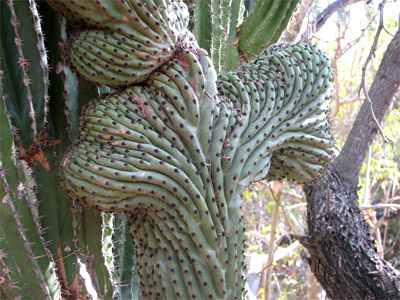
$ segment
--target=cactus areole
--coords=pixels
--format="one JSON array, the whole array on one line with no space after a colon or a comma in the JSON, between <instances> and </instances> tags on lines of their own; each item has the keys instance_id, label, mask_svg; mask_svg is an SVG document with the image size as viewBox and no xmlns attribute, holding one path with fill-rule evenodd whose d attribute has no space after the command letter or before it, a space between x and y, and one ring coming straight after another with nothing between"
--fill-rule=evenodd
<instances>
[{"instance_id":1,"label":"cactus areole","mask_svg":"<svg viewBox=\"0 0 400 300\"><path fill-rule=\"evenodd\" d=\"M92 101L82 110L79 139L63 161L62 183L69 196L84 205L111 212L124 212L131 218L131 230L136 246L144 298L180 299L242 299L244 294L244 227L241 215L241 194L252 181L288 178L302 183L316 178L331 158L332 144L326 113L328 109L327 98L332 77L327 59L321 51L310 45L302 44L273 46L265 50L255 59L235 73L228 73L218 77L206 52L199 48L191 33L187 29L188 11L180 0L148 1L129 0L89 1L70 1L49 1L50 5L64 16L76 30L65 44L66 60L84 78L100 85L106 84L115 88L115 93Z\"/></svg>"}]
</instances>

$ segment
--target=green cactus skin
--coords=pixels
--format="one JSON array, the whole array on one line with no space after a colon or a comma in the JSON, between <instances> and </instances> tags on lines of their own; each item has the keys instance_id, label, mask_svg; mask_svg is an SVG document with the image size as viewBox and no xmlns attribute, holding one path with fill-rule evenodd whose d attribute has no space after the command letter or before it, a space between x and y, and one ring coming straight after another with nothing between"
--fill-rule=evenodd
<instances>
[{"instance_id":1,"label":"green cactus skin","mask_svg":"<svg viewBox=\"0 0 400 300\"><path fill-rule=\"evenodd\" d=\"M47 59L37 10L34 1L4 1L0 3L1 25L1 45L0 49L1 63L1 83L4 88L4 94L1 98L1 141L0 146L2 179L1 184L4 188L2 199L9 199L1 207L1 222L0 226L2 239L0 248L5 249L9 265L1 265L4 272L10 267L10 275L8 283L1 286L3 298L11 297L29 299L47 299L60 297L60 287L56 276L55 261L47 247L38 207L39 201L35 194L36 188L35 175L32 169L21 158L26 158L26 150L32 145L39 148L38 133L47 127L48 123L46 115L48 111L48 72Z\"/></svg>"},{"instance_id":2,"label":"green cactus skin","mask_svg":"<svg viewBox=\"0 0 400 300\"><path fill-rule=\"evenodd\" d=\"M229 26L224 28L228 28L227 33L227 38L226 43L222 45L221 62L221 70L226 72L229 71L233 71L237 69L239 65L239 53L238 49L235 44L237 37L237 28L242 11L241 12L242 4L242 0L238 1L231 1L228 9L223 10L226 14L223 19L224 20L223 24L229 23Z\"/></svg>"},{"instance_id":3,"label":"green cactus skin","mask_svg":"<svg viewBox=\"0 0 400 300\"><path fill-rule=\"evenodd\" d=\"M18 298L29 299L54 299L60 297L60 288L56 279L55 264L51 255L46 248L45 242L43 238L43 229L40 225L36 213L35 197L32 190L21 188L27 186L24 181L31 175L21 172L24 167L22 162L17 161L13 149L13 140L10 121L7 116L0 74L0 137L1 141L0 146L0 196L2 200L0 204L0 276L6 280L0 286L0 295L2 299Z\"/></svg>"},{"instance_id":4,"label":"green cactus skin","mask_svg":"<svg viewBox=\"0 0 400 300\"><path fill-rule=\"evenodd\" d=\"M218 78L211 60L197 44L191 34L184 30L180 34L173 55L161 66L149 74L141 85L122 87L116 92L94 100L83 108L80 120L79 138L62 162L62 183L69 196L83 205L111 212L123 212L129 217L131 232L135 243L143 297L169 299L241 299L244 294L243 260L244 246L244 228L240 211L242 193L250 183L264 178L273 179L287 178L301 183L316 178L331 158L332 143L326 116L328 94L332 77L328 62L323 53L312 46L302 44L273 46L263 51L261 55L238 71L224 74ZM112 12L113 0L101 4Z\"/></svg>"},{"instance_id":5,"label":"green cactus skin","mask_svg":"<svg viewBox=\"0 0 400 300\"><path fill-rule=\"evenodd\" d=\"M109 273L105 265L105 261L99 245L103 239L102 224L102 216L89 209L78 209L61 190L57 178L54 173L59 173L60 161L72 139L76 138L78 130L78 102L83 103L86 98L98 96L97 89L88 83L77 80L75 75L71 73L68 67L64 67L58 72L50 72L50 79L51 85L49 91L50 100L48 118L51 125L52 134L55 138L62 139L60 143L51 148L45 150L46 156L53 172L52 174L39 167L36 170L36 180L41 186L37 192L40 203L39 210L42 217L41 222L46 229L45 237L48 242L48 247L54 255L54 259L59 260L57 252L59 245L63 258L67 284L72 284L79 273L78 259L85 264L94 287L99 297L108 299L112 297L114 291ZM43 20L43 30L46 37L46 48L50 51L49 63L52 70L58 70L61 55L59 47L60 40L65 36L65 25L59 23L59 19L52 9L44 3L40 3L40 10ZM85 289L84 281L80 279L80 286Z\"/></svg>"},{"instance_id":6,"label":"green cactus skin","mask_svg":"<svg viewBox=\"0 0 400 300\"><path fill-rule=\"evenodd\" d=\"M51 6L74 24L78 29L65 44L65 49L69 65L87 80L97 83L115 87L124 86L142 81L153 71L169 59L180 33L186 29L189 16L184 4L179 1L148 1L144 2L129 0L95 1L70 0L66 1L47 1Z\"/></svg>"},{"instance_id":7,"label":"green cactus skin","mask_svg":"<svg viewBox=\"0 0 400 300\"><path fill-rule=\"evenodd\" d=\"M207 0L197 1L195 6L192 1L187 0L188 5L192 7L190 23L190 27L193 27L196 38L200 47L207 50L213 62L217 73L221 73L229 71L235 71L245 61L251 60L263 50L278 41L281 34L286 27L294 10L299 2L298 0L249 0L237 0L233 1L227 0Z\"/></svg>"},{"instance_id":8,"label":"green cactus skin","mask_svg":"<svg viewBox=\"0 0 400 300\"><path fill-rule=\"evenodd\" d=\"M40 3L40 7L33 1L1 1L0 6L1 38L0 57L2 81L4 88L4 96L1 100L2 114L5 102L8 119L1 117L1 175L1 187L7 186L7 191L2 190L2 198L7 195L8 202L1 205L0 248L8 256L1 268L10 266L13 275L6 285L1 285L1 299L15 298L32 299L58 299L70 291L64 290L66 284L71 285L79 273L78 258L86 264L99 297L112 298L113 289L100 247L102 237L101 216L89 209L77 210L67 196L61 190L54 172L58 173L59 161L78 126L74 122L74 114L77 115L77 100L84 90L79 83L79 95L77 91L78 83L65 67L59 76L55 71L49 74L48 69L56 70L58 61L60 34L59 22L52 10L46 10L45 3ZM53 173L40 166L28 165L24 162L26 152L31 145L46 154L46 160ZM63 141L55 146L46 148L40 140L40 131ZM51 28L43 28L39 17L38 8L41 15L46 19L44 23ZM60 275L60 256L65 270L65 277ZM45 49L44 35L46 35L46 48L51 50L51 56L47 56ZM61 250L61 256L57 254L58 246ZM17 286L11 291L7 286ZM60 93L64 89L69 93ZM16 157L10 154L15 151ZM85 294L84 285L80 282ZM50 96L53 102L48 102Z\"/></svg>"},{"instance_id":9,"label":"green cactus skin","mask_svg":"<svg viewBox=\"0 0 400 300\"><path fill-rule=\"evenodd\" d=\"M45 114L48 97L47 90L48 86L46 53L43 46L43 37L39 26L37 25L38 17L35 5L31 2L19 3L21 2L14 3L10 1L2 1L1 8L1 49L0 55L2 59L2 68L4 72L3 84L5 89L5 93L9 99L6 103L8 110L12 115L11 119L13 127L20 129L19 136L19 141L26 150L33 143L37 142L38 134L46 123ZM26 114L30 118L23 118ZM26 20L26 22L21 22L21 19ZM12 80L16 78L21 80Z\"/></svg>"},{"instance_id":10,"label":"green cactus skin","mask_svg":"<svg viewBox=\"0 0 400 300\"><path fill-rule=\"evenodd\" d=\"M108 227L112 232L111 241L112 239L112 250L110 254L110 267L112 268L113 282L116 284L114 298L123 299L139 299L140 277L137 262L132 253L135 253L135 249L130 231L129 220L125 214L119 213L120 214L113 213L115 214L105 214L110 217Z\"/></svg>"},{"instance_id":11,"label":"green cactus skin","mask_svg":"<svg viewBox=\"0 0 400 300\"><path fill-rule=\"evenodd\" d=\"M243 6L243 0L232 1L228 0L217 0L213 1L206 0L202 1L197 1L191 13L191 19L190 23L194 30L193 32L200 47L208 51L217 72L237 70L239 62L239 54L235 45L237 36L237 27Z\"/></svg>"},{"instance_id":12,"label":"green cactus skin","mask_svg":"<svg viewBox=\"0 0 400 300\"><path fill-rule=\"evenodd\" d=\"M278 41L281 34L286 27L295 8L299 1L300 0L250 0L252 3L248 16L239 29L239 45L240 51L247 59L251 59L258 55L262 50Z\"/></svg>"}]
</instances>

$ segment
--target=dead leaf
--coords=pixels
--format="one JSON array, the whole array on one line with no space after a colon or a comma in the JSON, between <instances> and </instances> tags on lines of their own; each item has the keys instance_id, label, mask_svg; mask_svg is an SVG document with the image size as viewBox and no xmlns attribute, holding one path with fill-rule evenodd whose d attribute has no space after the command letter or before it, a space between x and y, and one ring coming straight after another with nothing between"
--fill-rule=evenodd
<instances>
[{"instance_id":1,"label":"dead leaf","mask_svg":"<svg viewBox=\"0 0 400 300\"><path fill-rule=\"evenodd\" d=\"M65 267L64 265L62 253L61 247L61 243L59 241L59 245L57 251L58 258L57 263L58 266L57 271L58 271L58 275L62 284L63 284L63 282L68 286L66 275Z\"/></svg>"},{"instance_id":2,"label":"dead leaf","mask_svg":"<svg viewBox=\"0 0 400 300\"><path fill-rule=\"evenodd\" d=\"M9 195L7 192L3 197L2 199L2 203L8 203L9 199Z\"/></svg>"},{"instance_id":3,"label":"dead leaf","mask_svg":"<svg viewBox=\"0 0 400 300\"><path fill-rule=\"evenodd\" d=\"M39 143L41 144L42 148L44 148L55 145L61 142L61 139L56 139L51 136L45 129L43 129L39 132L38 139Z\"/></svg>"},{"instance_id":4,"label":"dead leaf","mask_svg":"<svg viewBox=\"0 0 400 300\"><path fill-rule=\"evenodd\" d=\"M49 163L46 158L45 154L40 148L34 155L33 157L35 161L39 162L39 164L43 166L47 171L51 173L51 168Z\"/></svg>"},{"instance_id":5,"label":"dead leaf","mask_svg":"<svg viewBox=\"0 0 400 300\"><path fill-rule=\"evenodd\" d=\"M75 274L74 279L71 285L68 284L66 273L60 241L58 246L57 253L58 257L57 264L57 271L60 283L61 284L62 296L63 299L85 300L87 299L86 295L82 295L82 289L79 284L79 278L78 274Z\"/></svg>"},{"instance_id":6,"label":"dead leaf","mask_svg":"<svg viewBox=\"0 0 400 300\"><path fill-rule=\"evenodd\" d=\"M27 163L29 167L33 169L37 162L42 166L49 172L51 173L51 168L49 163L43 150L48 147L55 145L61 142L61 140L53 138L44 128L39 133L37 142L33 142L26 152L22 145L17 146L17 153L19 153L18 158L23 160Z\"/></svg>"}]
</instances>

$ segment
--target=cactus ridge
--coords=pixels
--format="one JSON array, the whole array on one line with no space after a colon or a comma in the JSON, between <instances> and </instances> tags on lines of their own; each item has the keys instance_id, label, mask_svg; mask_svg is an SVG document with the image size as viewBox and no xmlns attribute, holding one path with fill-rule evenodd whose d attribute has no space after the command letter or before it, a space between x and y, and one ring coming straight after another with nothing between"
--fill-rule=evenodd
<instances>
[{"instance_id":1,"label":"cactus ridge","mask_svg":"<svg viewBox=\"0 0 400 300\"><path fill-rule=\"evenodd\" d=\"M179 277L166 278L163 267L153 274L153 279L147 278L148 272L153 273L154 266L140 269L143 286L148 293L158 276L164 276L163 288L170 285L164 280L171 280L172 290L157 290L163 297L184 290L183 298L191 293L204 296L213 286L216 292L212 297L225 297L223 292L235 291L235 284L242 282L241 273L235 272L242 269L243 229L240 213L240 195L249 182L267 177L270 167L275 177L289 177L303 182L316 176L322 169L320 165L329 161L331 143L326 121L324 104L331 77L325 66L320 66L321 72L315 78L310 76L303 82L298 69L298 55L291 55L292 47L300 48L305 57L322 54L313 47L281 45L276 53L269 49L265 54L238 72L222 75L217 82L220 96L206 93L206 86L212 85L213 73L206 77L208 63L203 53L190 46L148 77L145 86L130 87L120 92L92 102L85 107L82 116L79 142L65 160L64 183L66 189L83 203L109 211L122 211L131 215L133 233L137 246L139 265L149 265L149 254L156 265L163 261L167 270L172 270L181 276L193 261L198 269L194 270L190 282L182 286L184 280ZM207 290L193 285L195 273L214 272L221 269L219 277L226 285L226 289L218 289L218 282L207 283ZM201 114L207 112L209 117L207 135L201 125ZM160 253L175 253L170 260ZM196 256L190 250L187 254L185 249L198 249ZM236 249L236 251L218 251L218 249ZM303 91L314 94L307 96L302 95ZM318 65L327 64L322 58ZM316 81L319 87L313 87Z\"/></svg>"},{"instance_id":2,"label":"cactus ridge","mask_svg":"<svg viewBox=\"0 0 400 300\"><path fill-rule=\"evenodd\" d=\"M118 297L120 299L132 299L138 295L139 281L138 267L137 262L132 253L135 253L135 248L132 239L129 227L129 219L125 214L117 213L112 214L106 214L105 225L112 231L111 240L112 247L111 252L107 251L109 255L107 259L109 268L112 276L115 292L114 297Z\"/></svg>"},{"instance_id":3,"label":"cactus ridge","mask_svg":"<svg viewBox=\"0 0 400 300\"><path fill-rule=\"evenodd\" d=\"M3 82L7 99L6 103L8 110L12 116L12 125L15 129L15 139L19 143L18 147L27 149L33 143L36 147L40 147L38 137L42 129L47 129L48 125L47 117L48 109L48 73L47 56L44 47L43 34L41 30L39 15L34 1L30 1L25 3L14 3L11 1L4 1L3 18L3 26L8 29L2 33L2 43L8 47L2 48L1 55L8 63L3 64L4 77ZM14 76L20 80L13 80ZM25 118L26 114L30 118Z\"/></svg>"},{"instance_id":4,"label":"cactus ridge","mask_svg":"<svg viewBox=\"0 0 400 300\"><path fill-rule=\"evenodd\" d=\"M48 1L51 6L70 21L70 25L76 27L75 31L65 44L65 49L68 64L84 78L97 84L115 87L124 86L142 81L152 72L169 59L176 43L180 38L180 34L185 31L188 21L188 13L182 1L143 1L136 0L122 1L118 0L110 1L81 1L69 0L67 1Z\"/></svg>"},{"instance_id":5,"label":"cactus ridge","mask_svg":"<svg viewBox=\"0 0 400 300\"><path fill-rule=\"evenodd\" d=\"M277 42L279 38L289 21L292 13L296 7L298 0L278 1L261 0L255 2L255 7L251 9L248 16L239 29L239 45L241 53L247 58L252 58L260 53L264 49Z\"/></svg>"},{"instance_id":6,"label":"cactus ridge","mask_svg":"<svg viewBox=\"0 0 400 300\"><path fill-rule=\"evenodd\" d=\"M142 85L125 87L123 80L118 83L119 89L116 93L94 100L84 107L80 121L80 137L64 160L62 177L63 185L71 198L104 211L123 212L129 216L132 234L135 242L144 297L153 298L218 298L225 299L242 298L244 289L243 281L244 228L240 211L242 194L247 185L256 180L289 178L301 182L316 178L330 158L332 143L326 116L327 109L326 100L332 76L326 57L314 47L302 44L292 45L275 45L265 50L261 55L238 71L226 73L218 78L210 59L198 46L189 32L182 31L171 47L175 49L170 59L146 75ZM117 58L109 61L111 69L121 64ZM153 17L143 18L143 24L151 23ZM98 55L94 50L90 59L94 60ZM126 45L119 47L117 42L113 47L123 50ZM89 50L89 44L82 42L82 46Z\"/></svg>"},{"instance_id":7,"label":"cactus ridge","mask_svg":"<svg viewBox=\"0 0 400 300\"><path fill-rule=\"evenodd\" d=\"M270 49L265 50L257 59L247 65L240 71L236 73L229 73L219 78L218 87L221 94L230 99L237 99L234 105L240 112L240 118L239 127L235 127L228 135L230 147L225 147L223 156L233 158L224 164L230 165L230 161L237 163L230 166L231 170L226 173L227 178L234 173L242 179L250 175L259 158L265 157L269 153L274 153L272 161L272 167L267 178L279 180L286 177L301 182L316 178L330 160L333 144L326 115L328 109L326 99L332 78L327 58L315 47L303 44L293 45L278 45ZM247 91L242 82L248 83L247 89L253 97L249 102L248 96L241 97L239 91ZM304 60L311 57L315 58L313 62L303 69ZM309 76L303 79L303 74L315 74L316 78ZM261 167L254 169L261 173L266 167ZM259 174L255 173L251 175L259 180ZM240 174L238 170L241 163L243 168ZM251 113L247 112L251 103ZM297 142L303 145L295 147ZM258 82L265 83L259 86Z\"/></svg>"},{"instance_id":8,"label":"cactus ridge","mask_svg":"<svg viewBox=\"0 0 400 300\"><path fill-rule=\"evenodd\" d=\"M4 200L0 205L0 257L0 275L6 280L2 284L0 291L0 296L7 299L11 297L40 298L50 298L59 296L59 286L55 279L54 262L49 252L46 248L46 243L43 238L43 229L40 224L40 219L37 213L37 200L35 194L35 186L31 183L32 177L31 171L24 162L17 160L13 147L13 138L11 128L11 121L6 111L5 98L2 92L1 77L0 75L0 118L1 122L0 131L0 153L1 157L0 170L0 197Z\"/></svg>"}]
</instances>

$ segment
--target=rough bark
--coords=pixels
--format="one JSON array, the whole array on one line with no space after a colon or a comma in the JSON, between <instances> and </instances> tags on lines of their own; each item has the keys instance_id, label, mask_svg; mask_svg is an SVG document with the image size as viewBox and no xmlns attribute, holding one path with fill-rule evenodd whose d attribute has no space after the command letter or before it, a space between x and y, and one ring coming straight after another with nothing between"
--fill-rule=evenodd
<instances>
[{"instance_id":1,"label":"rough bark","mask_svg":"<svg viewBox=\"0 0 400 300\"><path fill-rule=\"evenodd\" d=\"M368 149L377 133L377 125L374 121L370 109L370 104L367 100L362 106L344 147L338 158L321 178L305 186L308 206L307 210L308 236L300 240L310 253L309 263L316 277L326 291L328 296L333 299L400 299L400 272L385 261L380 259L373 241L369 235L369 230L359 210L356 191L359 171ZM383 118L395 93L398 89L400 82L400 29L392 40L387 49L369 92L376 118L380 122Z\"/></svg>"},{"instance_id":2,"label":"rough bark","mask_svg":"<svg viewBox=\"0 0 400 300\"><path fill-rule=\"evenodd\" d=\"M333 166L341 175L349 186L356 186L358 181L358 175L368 149L376 135L378 129L377 125L373 119L371 112L371 106L369 102L365 100L358 114L344 146L340 154L334 162ZM370 89L368 93L372 103L372 108L376 118L379 123L383 120L385 114L392 100L393 96L399 88L400 80L400 30L398 30L388 47Z\"/></svg>"},{"instance_id":3,"label":"rough bark","mask_svg":"<svg viewBox=\"0 0 400 300\"><path fill-rule=\"evenodd\" d=\"M369 228L359 210L356 191L343 184L343 180L335 169L330 169L315 183L306 187L308 210L307 223L309 236L300 240L309 251L310 255L309 264L315 276L325 290L329 298L334 299L400 299L400 273L387 262L379 258L374 241L369 234Z\"/></svg>"},{"instance_id":4,"label":"rough bark","mask_svg":"<svg viewBox=\"0 0 400 300\"><path fill-rule=\"evenodd\" d=\"M288 27L282 36L282 41L284 42L291 43L295 42L296 39L301 29L304 19L306 16L310 8L314 1L315 0L303 0L305 1L301 1L298 5L297 10L292 17L292 18L288 26Z\"/></svg>"}]
</instances>

